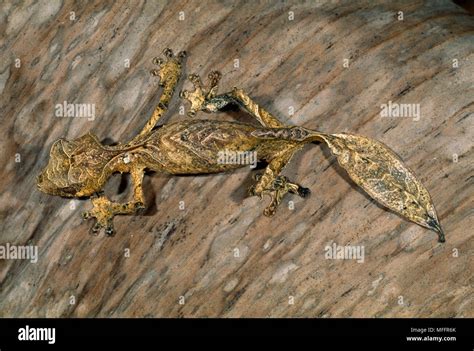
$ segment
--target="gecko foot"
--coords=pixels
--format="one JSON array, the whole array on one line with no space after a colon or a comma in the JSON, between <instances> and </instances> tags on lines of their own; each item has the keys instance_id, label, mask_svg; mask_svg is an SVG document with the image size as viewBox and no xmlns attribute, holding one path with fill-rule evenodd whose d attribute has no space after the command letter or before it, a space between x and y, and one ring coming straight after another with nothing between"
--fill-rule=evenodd
<instances>
[{"instance_id":1,"label":"gecko foot","mask_svg":"<svg viewBox=\"0 0 474 351\"><path fill-rule=\"evenodd\" d=\"M181 51L175 56L172 50L166 47L163 52L163 56L166 58L157 57L153 58L152 62L159 67L159 69L155 69L150 72L155 76L160 76L160 81L159 85L164 86L168 80L176 80L179 78L179 74L181 66L181 64L186 56L187 55L185 51Z\"/></svg>"},{"instance_id":2,"label":"gecko foot","mask_svg":"<svg viewBox=\"0 0 474 351\"><path fill-rule=\"evenodd\" d=\"M104 229L105 235L112 236L116 233L113 224L113 219L115 215L124 214L132 214L141 209L146 208L142 202L128 202L123 204L112 202L103 195L99 195L91 198L93 206L92 210L84 212L82 215L83 219L95 218L96 222L90 230L91 235L98 235L101 230Z\"/></svg>"},{"instance_id":3,"label":"gecko foot","mask_svg":"<svg viewBox=\"0 0 474 351\"><path fill-rule=\"evenodd\" d=\"M180 97L187 100L192 104L188 112L188 116L192 117L199 111L214 112L218 111L221 106L219 99L215 99L217 93L218 85L222 75L219 71L211 71L208 76L208 81L206 85L203 84L199 75L195 74L188 75L188 78L192 83L194 87L194 91L190 92L185 90L181 91ZM225 101L224 105L229 102Z\"/></svg>"},{"instance_id":4,"label":"gecko foot","mask_svg":"<svg viewBox=\"0 0 474 351\"><path fill-rule=\"evenodd\" d=\"M250 195L262 197L264 195L269 195L271 199L270 205L266 207L264 211L264 215L270 217L274 215L278 206L281 202L284 196L288 193L296 194L303 198L308 196L310 194L310 190L298 184L290 182L286 176L277 176L268 188L261 189L260 182L262 179L262 174L258 174L253 177L257 182L256 184L250 187L249 192Z\"/></svg>"}]
</instances>

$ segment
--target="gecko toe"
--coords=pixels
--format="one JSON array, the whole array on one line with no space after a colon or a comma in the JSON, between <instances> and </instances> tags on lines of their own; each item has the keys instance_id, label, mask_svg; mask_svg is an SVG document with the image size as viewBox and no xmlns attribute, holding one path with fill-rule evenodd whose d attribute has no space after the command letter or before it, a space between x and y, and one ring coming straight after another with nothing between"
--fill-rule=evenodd
<instances>
[{"instance_id":1,"label":"gecko toe","mask_svg":"<svg viewBox=\"0 0 474 351\"><path fill-rule=\"evenodd\" d=\"M310 195L311 192L309 188L301 187L301 185L298 189L298 195L303 198L304 198Z\"/></svg>"},{"instance_id":2,"label":"gecko toe","mask_svg":"<svg viewBox=\"0 0 474 351\"><path fill-rule=\"evenodd\" d=\"M168 58L172 58L173 56L173 51L169 48L165 48L163 51L163 55L167 57Z\"/></svg>"},{"instance_id":3,"label":"gecko toe","mask_svg":"<svg viewBox=\"0 0 474 351\"><path fill-rule=\"evenodd\" d=\"M156 65L161 66L163 65L164 61L162 58L158 57L154 57L152 60L152 63Z\"/></svg>"},{"instance_id":4,"label":"gecko toe","mask_svg":"<svg viewBox=\"0 0 474 351\"><path fill-rule=\"evenodd\" d=\"M275 210L274 206L270 206L266 208L265 208L263 212L263 214L267 217L273 217L275 213L276 208Z\"/></svg>"},{"instance_id":5,"label":"gecko toe","mask_svg":"<svg viewBox=\"0 0 474 351\"><path fill-rule=\"evenodd\" d=\"M106 226L105 230L105 234L108 236L114 236L115 234L116 233L114 228L112 224L110 224Z\"/></svg>"},{"instance_id":6,"label":"gecko toe","mask_svg":"<svg viewBox=\"0 0 474 351\"><path fill-rule=\"evenodd\" d=\"M90 230L90 234L96 236L97 236L100 231L102 227L97 221L92 228Z\"/></svg>"},{"instance_id":7,"label":"gecko toe","mask_svg":"<svg viewBox=\"0 0 474 351\"><path fill-rule=\"evenodd\" d=\"M202 83L199 75L193 73L188 76L189 81L191 81L195 87L201 87L202 85Z\"/></svg>"},{"instance_id":8,"label":"gecko toe","mask_svg":"<svg viewBox=\"0 0 474 351\"><path fill-rule=\"evenodd\" d=\"M187 52L183 50L184 51L179 52L177 56L179 58L177 59L184 60L187 56Z\"/></svg>"},{"instance_id":9,"label":"gecko toe","mask_svg":"<svg viewBox=\"0 0 474 351\"><path fill-rule=\"evenodd\" d=\"M262 178L262 174L261 173L257 173L253 175L253 179L258 182Z\"/></svg>"},{"instance_id":10,"label":"gecko toe","mask_svg":"<svg viewBox=\"0 0 474 351\"><path fill-rule=\"evenodd\" d=\"M220 71L212 71L208 74L208 78L211 82L212 83L217 84L217 82L221 79L222 75Z\"/></svg>"}]
</instances>

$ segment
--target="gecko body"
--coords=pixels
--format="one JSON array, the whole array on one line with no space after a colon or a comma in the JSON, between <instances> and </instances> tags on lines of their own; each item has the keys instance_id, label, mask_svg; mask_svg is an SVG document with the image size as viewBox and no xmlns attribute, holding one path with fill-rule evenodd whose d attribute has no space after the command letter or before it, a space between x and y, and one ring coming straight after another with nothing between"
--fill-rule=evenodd
<instances>
[{"instance_id":1,"label":"gecko body","mask_svg":"<svg viewBox=\"0 0 474 351\"><path fill-rule=\"evenodd\" d=\"M254 177L255 183L249 190L250 195L259 196L270 195L271 201L264 211L265 216L273 216L285 195L291 193L304 197L309 194L309 189L291 181L280 173L293 157L305 144L320 141L326 143L353 180L378 202L404 217L438 233L439 241L444 241L444 235L428 192L396 154L382 143L365 137L351 134L328 134L298 126L287 126L257 104L241 89L235 88L230 92L217 95L217 85L221 75L215 70L208 75L208 85L203 85L199 76L194 74L188 77L195 87L192 92L184 91L179 95L191 103L188 115L192 117L198 112L216 113L230 106L240 106L259 122L260 126L236 122L213 120L186 120L157 126L158 122L166 112L182 71L184 52L175 55L167 48L164 52L165 59L158 58L153 61L161 68L152 72L159 77L163 90L160 100L151 117L139 134L128 143L111 146L102 144L96 136L90 133L71 141L59 139L51 147L49 163L37 178L38 189L47 194L65 197L91 197L93 208L83 214L84 218L95 218L96 222L91 231L95 234L104 228L107 235L114 234L113 219L115 215L129 215L146 206L141 182L147 170L177 175L215 173L230 171L246 165L241 163L226 163L219 159L219 152L255 153L259 161L267 163L265 170ZM133 185L133 200L125 203L113 202L106 197L102 190L111 175L118 172L131 174Z\"/></svg>"}]
</instances>

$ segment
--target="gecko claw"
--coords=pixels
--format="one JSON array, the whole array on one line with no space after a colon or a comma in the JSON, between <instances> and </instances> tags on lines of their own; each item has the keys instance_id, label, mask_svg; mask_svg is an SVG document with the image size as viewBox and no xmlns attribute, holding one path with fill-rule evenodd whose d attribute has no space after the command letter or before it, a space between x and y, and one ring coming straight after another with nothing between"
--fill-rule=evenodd
<instances>
[{"instance_id":1,"label":"gecko claw","mask_svg":"<svg viewBox=\"0 0 474 351\"><path fill-rule=\"evenodd\" d=\"M253 185L249 187L247 192L249 197L256 196L257 194L255 192L255 186Z\"/></svg>"},{"instance_id":2,"label":"gecko claw","mask_svg":"<svg viewBox=\"0 0 474 351\"><path fill-rule=\"evenodd\" d=\"M112 224L111 223L109 224L105 227L105 234L108 236L114 236L115 234L115 230Z\"/></svg>"},{"instance_id":3,"label":"gecko claw","mask_svg":"<svg viewBox=\"0 0 474 351\"><path fill-rule=\"evenodd\" d=\"M143 203L144 202L136 202L134 203L135 209L144 209L145 207Z\"/></svg>"},{"instance_id":4,"label":"gecko claw","mask_svg":"<svg viewBox=\"0 0 474 351\"><path fill-rule=\"evenodd\" d=\"M209 94L210 93L212 89L217 89L217 86L219 82L222 77L222 75L220 71L211 71L208 75L210 90Z\"/></svg>"},{"instance_id":5,"label":"gecko claw","mask_svg":"<svg viewBox=\"0 0 474 351\"><path fill-rule=\"evenodd\" d=\"M256 189L256 183L248 188L248 195L249 197L256 196L261 200L263 199L264 192L258 192Z\"/></svg>"},{"instance_id":6,"label":"gecko claw","mask_svg":"<svg viewBox=\"0 0 474 351\"><path fill-rule=\"evenodd\" d=\"M193 73L188 75L188 79L192 82L195 88L202 88L202 84L203 86L200 76L197 74Z\"/></svg>"},{"instance_id":7,"label":"gecko claw","mask_svg":"<svg viewBox=\"0 0 474 351\"><path fill-rule=\"evenodd\" d=\"M99 223L97 222L93 225L95 226L92 226L90 230L90 234L96 236L99 234L101 227Z\"/></svg>"},{"instance_id":8,"label":"gecko claw","mask_svg":"<svg viewBox=\"0 0 474 351\"><path fill-rule=\"evenodd\" d=\"M261 173L257 173L253 175L253 179L258 182L259 181L261 180L262 176L262 174Z\"/></svg>"},{"instance_id":9,"label":"gecko claw","mask_svg":"<svg viewBox=\"0 0 474 351\"><path fill-rule=\"evenodd\" d=\"M181 61L185 59L187 56L187 52L183 50L184 51L179 52L177 56L180 61L181 59Z\"/></svg>"},{"instance_id":10,"label":"gecko claw","mask_svg":"<svg viewBox=\"0 0 474 351\"><path fill-rule=\"evenodd\" d=\"M173 51L169 48L165 48L163 51L163 55L168 58L172 58L173 56Z\"/></svg>"},{"instance_id":11,"label":"gecko claw","mask_svg":"<svg viewBox=\"0 0 474 351\"><path fill-rule=\"evenodd\" d=\"M270 217L274 216L275 212L276 212L276 208L272 204L270 205L264 209L263 213L266 217Z\"/></svg>"},{"instance_id":12,"label":"gecko claw","mask_svg":"<svg viewBox=\"0 0 474 351\"><path fill-rule=\"evenodd\" d=\"M311 193L310 189L305 187L302 187L300 186L297 191L298 195L303 198L304 198L310 195Z\"/></svg>"},{"instance_id":13,"label":"gecko claw","mask_svg":"<svg viewBox=\"0 0 474 351\"><path fill-rule=\"evenodd\" d=\"M154 57L152 61L152 63L161 67L163 65L164 61L163 59L158 57Z\"/></svg>"}]
</instances>

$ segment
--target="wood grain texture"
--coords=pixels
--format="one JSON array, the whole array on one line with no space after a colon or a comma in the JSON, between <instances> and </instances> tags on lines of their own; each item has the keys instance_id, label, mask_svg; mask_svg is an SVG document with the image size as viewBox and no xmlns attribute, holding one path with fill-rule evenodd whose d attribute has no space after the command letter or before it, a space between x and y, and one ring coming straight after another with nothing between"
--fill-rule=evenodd
<instances>
[{"instance_id":1,"label":"wood grain texture","mask_svg":"<svg viewBox=\"0 0 474 351\"><path fill-rule=\"evenodd\" d=\"M473 270L474 238L472 156L474 102L474 19L450 1L381 3L373 2L204 2L91 2L86 5L67 1L34 1L19 5L7 1L0 4L0 114L2 130L1 146L0 244L38 245L38 263L21 260L0 260L0 317L80 317L89 316L174 317L178 316L267 317L386 317L474 317ZM246 168L233 173L209 176L177 177L155 174L146 177L144 187L149 208L142 216L115 218L116 237L89 236L90 222L81 222L80 213L90 207L89 201L60 199L38 192L34 180L46 162L52 142L61 137L76 138L90 131L109 141L127 141L140 131L159 99L158 80L149 74L152 59L166 47L189 51L185 72L206 75L212 69L222 70L221 92L238 86L246 90L256 101L285 122L332 133L349 132L376 138L394 149L430 191L446 234L446 244L437 243L436 234L381 208L356 189L327 150L317 145L306 146L284 171L289 178L313 190L309 200L291 196L295 209L281 208L272 220L261 215L265 204L258 199L244 197L253 172ZM55 117L55 105L63 102L96 104L96 119ZM421 119L380 117L381 105L389 102L421 104ZM365 261L325 259L325 246L332 245L364 245ZM127 198L130 182L117 176L110 181L106 192L118 201ZM243 112L212 115L199 114L195 117L250 121ZM167 121L188 118L178 114L182 101L174 98ZM397 11L403 11L404 19L399 21Z\"/></svg>"}]
</instances>

